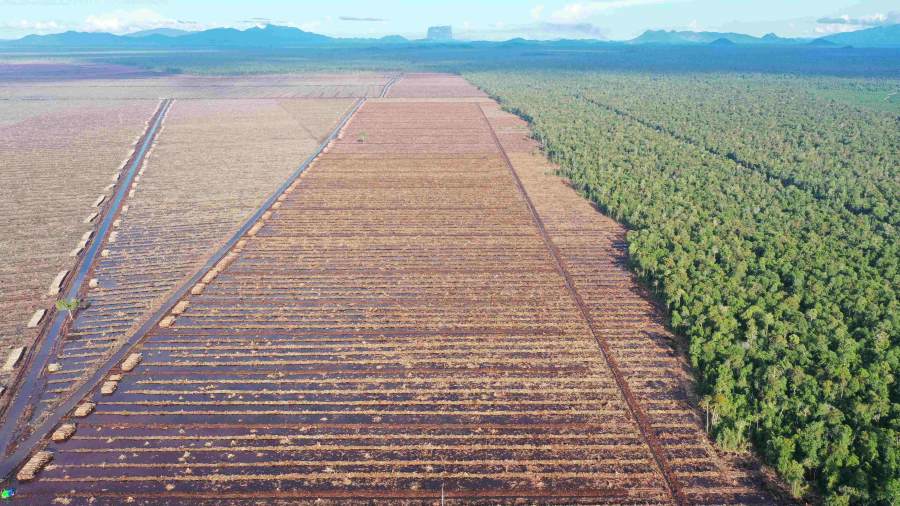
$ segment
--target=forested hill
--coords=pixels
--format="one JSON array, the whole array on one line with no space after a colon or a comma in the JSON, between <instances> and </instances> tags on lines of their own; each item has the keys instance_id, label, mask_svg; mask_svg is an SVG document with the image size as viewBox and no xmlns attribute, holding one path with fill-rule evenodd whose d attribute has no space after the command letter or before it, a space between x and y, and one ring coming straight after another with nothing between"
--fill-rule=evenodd
<instances>
[{"instance_id":1,"label":"forested hill","mask_svg":"<svg viewBox=\"0 0 900 506\"><path fill-rule=\"evenodd\" d=\"M502 100L503 104L532 122L534 134L576 187L605 212L630 226L629 250L634 269L669 307L672 327L689 340L689 356L697 378L701 404L712 420L711 432L721 447L736 451L752 446L787 480L798 497L814 487L831 504L900 504L900 300L900 219L900 131L897 114L834 99L833 87L853 89L862 97L870 85L881 100L891 97L892 83L861 82L830 85L822 80L754 75L670 75L627 73L476 72L466 76Z\"/></svg>"}]
</instances>

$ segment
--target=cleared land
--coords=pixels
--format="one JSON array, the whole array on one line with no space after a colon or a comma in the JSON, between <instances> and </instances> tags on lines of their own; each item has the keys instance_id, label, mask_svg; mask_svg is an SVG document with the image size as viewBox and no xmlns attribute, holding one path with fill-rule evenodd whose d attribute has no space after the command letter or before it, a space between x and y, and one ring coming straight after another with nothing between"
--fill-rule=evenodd
<instances>
[{"instance_id":1,"label":"cleared land","mask_svg":"<svg viewBox=\"0 0 900 506\"><path fill-rule=\"evenodd\" d=\"M161 98L192 99L303 98L353 98L379 95L388 79L383 74L367 73L340 74L277 75L230 77L165 76L137 79L110 79L21 82L15 81L0 83L0 99L30 100L91 99L144 99L155 100Z\"/></svg>"},{"instance_id":2,"label":"cleared land","mask_svg":"<svg viewBox=\"0 0 900 506\"><path fill-rule=\"evenodd\" d=\"M0 307L5 315L0 327L0 353L4 359L15 347L26 346L26 353L11 371L1 371L4 406L16 390L16 373L24 367L42 368L40 394L34 401L32 422L36 421L120 343L179 281L199 266L319 144L356 99L320 97L359 97L380 94L389 77L372 74L281 76L235 79L175 77L87 80L80 70L72 75L71 66L61 66L57 75L41 65L16 65L18 79L0 82L0 179L0 209L8 218L0 227L5 239L0 246ZM31 364L28 360L35 339L47 329L57 297L48 290L59 272L72 271L89 241L102 241L105 252L91 268L96 286L84 286L88 307L54 344L56 351L46 363ZM124 201L125 211L107 238L93 234L108 206L119 174L163 96L187 97L174 104L162 128L167 130ZM37 310L47 310L34 327L29 326Z\"/></svg>"},{"instance_id":3,"label":"cleared land","mask_svg":"<svg viewBox=\"0 0 900 506\"><path fill-rule=\"evenodd\" d=\"M50 309L56 296L49 295L49 288L59 272L72 269L76 259L71 254L86 233L94 229L96 220L85 224L86 217L102 210L112 190L111 176L118 173L132 153L134 143L143 132L158 103L154 101L120 101L98 100L38 103L0 102L0 216L4 217L0 225L0 307L3 317L0 321L0 356L5 358L12 348L31 345L40 328L28 328L28 323L37 309ZM5 383L11 371L0 372ZM105 200L95 206L101 194Z\"/></svg>"},{"instance_id":4,"label":"cleared land","mask_svg":"<svg viewBox=\"0 0 900 506\"><path fill-rule=\"evenodd\" d=\"M81 503L239 503L268 500L346 503L347 498L381 498L416 503L450 502L631 503L774 503L754 475L717 456L688 402L684 370L655 309L645 300L624 265L624 229L601 216L560 181L527 138L524 126L458 77L423 75L404 78L391 89L388 99L370 99L352 118L340 137L275 204L196 294L190 295L134 349L143 357L135 369L117 367L85 400L97 403L86 417L66 417L77 429L68 441L46 444L54 459L35 481L19 484L24 500Z\"/></svg>"},{"instance_id":5,"label":"cleared land","mask_svg":"<svg viewBox=\"0 0 900 506\"><path fill-rule=\"evenodd\" d=\"M46 377L48 386L41 398L37 416L73 390L98 363L116 349L172 289L202 266L211 251L224 242L298 165L311 154L354 101L347 99L303 100L247 99L226 101L212 100L174 101L156 143L140 171L121 218L105 248L109 255L100 259L92 274L98 285L87 293L92 305L78 315L73 330L67 334L53 360L60 368Z\"/></svg>"}]
</instances>

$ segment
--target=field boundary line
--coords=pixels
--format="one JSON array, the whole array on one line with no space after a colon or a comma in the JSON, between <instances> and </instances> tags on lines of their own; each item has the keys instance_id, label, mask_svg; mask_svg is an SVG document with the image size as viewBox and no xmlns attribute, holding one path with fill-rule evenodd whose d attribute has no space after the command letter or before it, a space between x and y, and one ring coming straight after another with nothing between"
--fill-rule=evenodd
<instances>
[{"instance_id":1,"label":"field boundary line","mask_svg":"<svg viewBox=\"0 0 900 506\"><path fill-rule=\"evenodd\" d=\"M680 487L658 441L655 436L649 419L636 400L615 359L612 355L605 337L596 330L594 322L583 300L575 287L574 282L557 247L550 237L543 222L511 161L508 156L481 104L477 104L480 111L501 156L512 176L519 192L524 199L534 222L548 250L556 265L557 270L562 277L567 290L574 301L598 346L632 415L636 421L642 436L650 450L665 481L666 488L675 503L681 505L689 504Z\"/></svg>"},{"instance_id":2,"label":"field boundary line","mask_svg":"<svg viewBox=\"0 0 900 506\"><path fill-rule=\"evenodd\" d=\"M121 209L127 197L134 179L159 133L161 125L172 105L174 99L162 99L132 154L118 178L111 203L105 206L98 226L89 241L87 248L77 261L73 270L74 275L68 275L59 299L79 299L85 293L85 281L93 271L98 254L107 240L114 221L121 213ZM52 307L48 309L52 316L45 323L28 355L27 361L11 386L12 398L3 413L3 420L0 429L0 454L6 454L18 433L19 423L36 400L36 396L42 391L47 378L44 372L50 357L69 327L68 316Z\"/></svg>"},{"instance_id":3,"label":"field boundary line","mask_svg":"<svg viewBox=\"0 0 900 506\"><path fill-rule=\"evenodd\" d=\"M402 73L392 78L387 82L383 88L379 98L386 98L392 87L395 84L403 77Z\"/></svg>"},{"instance_id":4,"label":"field boundary line","mask_svg":"<svg viewBox=\"0 0 900 506\"><path fill-rule=\"evenodd\" d=\"M100 385L109 372L131 353L182 298L189 293L190 289L198 282L226 256L240 239L255 225L277 200L306 170L309 166L337 136L350 119L365 104L366 98L359 98L355 104L340 120L329 135L260 206L224 244L210 256L206 263L179 287L170 294L131 336L125 342L119 349L104 361L82 386L70 394L52 410L47 419L36 427L34 431L18 445L16 451L3 459L0 463L0 480L9 484L11 474L42 444L45 437L53 428L75 408L78 403Z\"/></svg>"}]
</instances>

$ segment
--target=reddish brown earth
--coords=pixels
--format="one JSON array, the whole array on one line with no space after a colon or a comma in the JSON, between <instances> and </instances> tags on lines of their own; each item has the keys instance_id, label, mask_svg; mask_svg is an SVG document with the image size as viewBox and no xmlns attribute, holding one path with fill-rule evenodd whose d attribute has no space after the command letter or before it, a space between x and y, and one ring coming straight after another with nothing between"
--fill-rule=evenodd
<instances>
[{"instance_id":1,"label":"reddish brown earth","mask_svg":"<svg viewBox=\"0 0 900 506\"><path fill-rule=\"evenodd\" d=\"M385 99L370 99L354 116L342 135L281 198L199 294L186 296L187 308L168 326L155 327L136 349L144 360L120 379L113 394L90 393L97 409L85 418L67 418L78 430L67 442L46 444L54 459L35 481L18 484L23 501L72 504L136 504L366 503L375 500L420 504L461 503L770 504L774 502L752 470L744 470L712 449L689 401L687 375L658 312L645 298L625 266L625 230L596 211L558 178L527 137L527 127L458 77L427 75L403 78Z\"/></svg>"},{"instance_id":2,"label":"reddish brown earth","mask_svg":"<svg viewBox=\"0 0 900 506\"><path fill-rule=\"evenodd\" d=\"M0 228L6 240L0 242L0 307L5 315L0 325L0 361L18 347L26 347L26 356L10 371L0 371L0 416L12 397L29 388L18 388L27 367L42 369L41 394L33 400L31 423L38 420L93 372L182 279L195 271L320 143L359 96L379 95L390 77L371 73L286 75L233 78L183 76L136 79L103 78L102 70L90 79L0 81L0 194L0 207L9 218ZM59 271L73 270L93 242L103 242L108 255L97 259L90 275L99 285L84 288L83 295L89 306L59 338L46 339L57 296L47 290ZM179 96L161 129L160 145L152 149L123 202L126 208L115 224L109 241L95 234L120 180L130 156L162 96ZM29 363L41 341L52 341L54 350L45 364ZM27 326L36 310L48 312L35 328ZM101 193L105 198L99 207L92 205ZM21 79L37 78L36 74L23 72ZM20 66L34 70L40 63ZM99 213L90 223L85 217Z\"/></svg>"},{"instance_id":3,"label":"reddish brown earth","mask_svg":"<svg viewBox=\"0 0 900 506\"><path fill-rule=\"evenodd\" d=\"M86 291L91 306L79 313L71 330L64 336L50 362L59 364L59 371L46 374L47 386L31 419L36 420L83 383L100 362L116 351L166 294L201 267L210 253L230 237L288 175L317 148L355 101L347 99L251 99L243 100L192 100L174 101L152 151L142 166L126 202L128 208L114 227L114 238L104 246L109 256L98 259L91 275L99 285Z\"/></svg>"},{"instance_id":4,"label":"reddish brown earth","mask_svg":"<svg viewBox=\"0 0 900 506\"><path fill-rule=\"evenodd\" d=\"M41 327L29 328L28 324L37 309L51 310L57 297L49 294L50 285L60 271L73 269L78 259L72 255L86 233L94 231L99 220L84 223L87 216L104 212L113 193L112 176L120 173L134 149L134 143L146 128L146 124L158 106L158 101L79 100L60 103L24 103L16 101L0 101L0 217L0 314L0 360L5 360L11 349L31 346ZM0 383L7 392L0 397L0 407L7 402L13 371L0 371ZM104 201L95 206L100 195L104 195Z\"/></svg>"}]
</instances>

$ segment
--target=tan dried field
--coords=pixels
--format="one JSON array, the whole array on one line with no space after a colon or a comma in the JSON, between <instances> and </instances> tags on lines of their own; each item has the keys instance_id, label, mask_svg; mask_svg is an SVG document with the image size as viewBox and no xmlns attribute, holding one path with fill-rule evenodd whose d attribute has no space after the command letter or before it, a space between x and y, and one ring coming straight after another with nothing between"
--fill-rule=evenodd
<instances>
[{"instance_id":1,"label":"tan dried field","mask_svg":"<svg viewBox=\"0 0 900 506\"><path fill-rule=\"evenodd\" d=\"M389 78L383 74L371 73L348 73L344 74L298 74L228 77L176 76L152 77L137 79L112 79L0 83L0 99L29 100L86 100L132 99L157 100L161 98L194 99L303 98L337 98L378 97Z\"/></svg>"},{"instance_id":2,"label":"tan dried field","mask_svg":"<svg viewBox=\"0 0 900 506\"><path fill-rule=\"evenodd\" d=\"M92 305L77 316L74 329L67 334L53 362L61 364L60 370L47 376L49 386L41 397L42 407L52 408L58 400L78 386L103 358L114 352L166 294L201 267L211 252L221 245L278 186L314 151L341 117L355 102L351 99L248 99L244 100L176 100L167 115L155 146L144 162L123 213L106 248L109 256L99 259L92 276L99 285L87 292Z\"/></svg>"},{"instance_id":3,"label":"tan dried field","mask_svg":"<svg viewBox=\"0 0 900 506\"><path fill-rule=\"evenodd\" d=\"M49 362L55 370L47 375L34 416L38 417L110 351L127 330L139 323L145 311L221 243L315 148L358 97L380 94L389 77L365 73L291 75L230 79L181 76L132 79L12 80L0 84L0 209L6 218L0 229L5 239L0 244L0 308L5 314L0 326L0 360L23 346L27 351L11 370L0 371L0 406L8 402L20 367L25 365L35 339L49 326L57 296L49 289L63 270L63 290L90 241L107 241L93 236L112 199L116 180L148 125L162 97L187 97L172 108L171 130L150 158L161 162L155 170L144 169L124 203L134 218L118 220L103 254L91 269L97 292L87 298L92 307L82 313ZM70 357L68 347L73 343L86 349ZM104 292L117 300L107 305ZM123 270L121 260L127 256L130 260Z\"/></svg>"},{"instance_id":4,"label":"tan dried field","mask_svg":"<svg viewBox=\"0 0 900 506\"><path fill-rule=\"evenodd\" d=\"M156 283L187 286L183 278L264 196L265 179L274 184L334 127L349 101L175 101L106 257L98 261L99 289L89 292L96 301L62 351L63 368L99 369L103 374L72 397L74 411L54 409L46 431L29 450L42 451L17 492L25 502L73 504L257 504L374 504L771 504L778 501L767 490L754 462L726 458L710 444L691 401L691 385L671 334L626 267L625 229L597 212L559 178L528 137L528 128L459 77L431 74L402 77L384 99L365 101L311 166L268 207L258 208L259 221L228 243L229 250L185 295L160 301ZM101 360L141 315L162 304L166 315L139 338L125 363Z\"/></svg>"},{"instance_id":5,"label":"tan dried field","mask_svg":"<svg viewBox=\"0 0 900 506\"><path fill-rule=\"evenodd\" d=\"M86 232L93 230L95 223L85 223L85 218L101 209L93 205L100 195L110 196L112 175L118 173L131 155L134 143L144 130L157 105L157 101L79 100L68 102L0 102L0 216L4 217L0 225L0 309L4 317L0 321L0 356L5 357L13 347L30 346L39 329L26 326L36 310L51 308L56 297L47 294L51 284L59 271L72 269L76 259L70 255ZM9 371L3 371L4 381L9 375Z\"/></svg>"}]
</instances>

